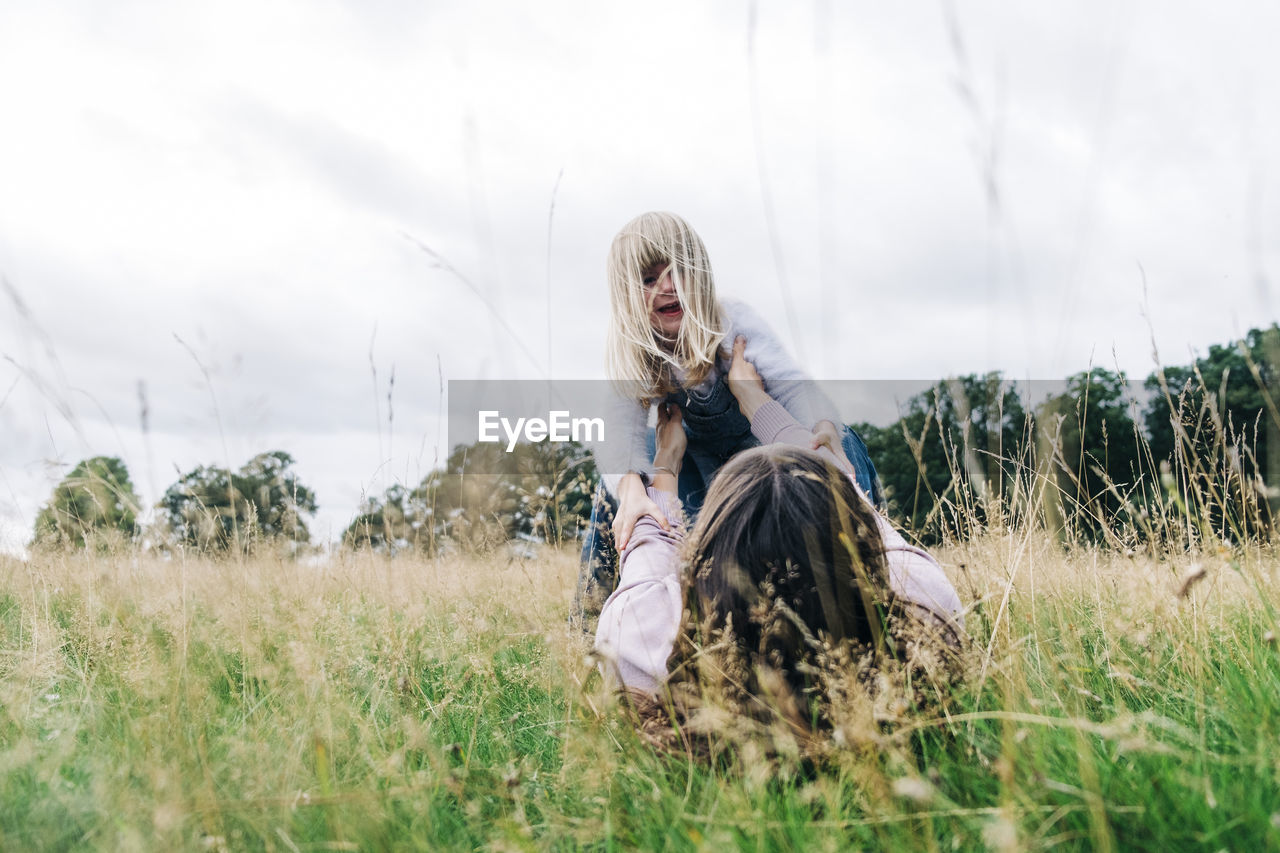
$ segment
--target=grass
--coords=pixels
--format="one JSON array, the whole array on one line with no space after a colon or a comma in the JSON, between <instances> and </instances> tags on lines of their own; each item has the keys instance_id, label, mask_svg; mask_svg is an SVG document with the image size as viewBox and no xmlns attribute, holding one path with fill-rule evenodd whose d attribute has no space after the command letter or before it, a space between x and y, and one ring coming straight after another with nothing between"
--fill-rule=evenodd
<instances>
[{"instance_id":1,"label":"grass","mask_svg":"<svg viewBox=\"0 0 1280 853\"><path fill-rule=\"evenodd\" d=\"M991 532L941 554L965 600L974 647L968 675L941 710L905 711L846 733L845 744L820 766L754 754L748 743L734 765L710 766L648 749L592 673L586 641L565 626L576 570L575 554L548 550L538 560L468 557L435 560L348 555L322 567L272 559L163 561L138 555L42 556L0 563L0 848L5 849L845 849L940 850L1001 849L1280 850L1280 654L1275 643L1280 557L1258 546L1195 554L1161 559L1098 549L1061 550L1042 535Z\"/></svg>"}]
</instances>

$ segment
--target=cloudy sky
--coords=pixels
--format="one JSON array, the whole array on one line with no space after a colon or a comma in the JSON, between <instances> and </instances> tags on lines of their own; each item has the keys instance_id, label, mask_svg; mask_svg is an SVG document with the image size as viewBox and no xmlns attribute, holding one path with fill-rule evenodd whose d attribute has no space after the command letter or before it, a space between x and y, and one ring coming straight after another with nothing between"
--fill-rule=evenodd
<instances>
[{"instance_id":1,"label":"cloudy sky","mask_svg":"<svg viewBox=\"0 0 1280 853\"><path fill-rule=\"evenodd\" d=\"M1280 11L1271 3L1078 2L1069 4L808 2L373 2L47 3L7 0L0 20L0 550L19 550L50 487L82 457L122 456L146 503L198 463L236 467L261 450L286 448L322 503L312 531L321 542L339 536L363 495L421 479L441 454L443 380L601 377L607 301L602 272L607 245L620 224L648 208L681 212L707 241L721 290L754 304L815 376L843 379L923 379L997 369L1019 378L1057 378L1096 363L1142 377L1153 367L1152 338L1169 364L1275 320L1280 254ZM846 412L848 419L883 419L883 412Z\"/></svg>"}]
</instances>

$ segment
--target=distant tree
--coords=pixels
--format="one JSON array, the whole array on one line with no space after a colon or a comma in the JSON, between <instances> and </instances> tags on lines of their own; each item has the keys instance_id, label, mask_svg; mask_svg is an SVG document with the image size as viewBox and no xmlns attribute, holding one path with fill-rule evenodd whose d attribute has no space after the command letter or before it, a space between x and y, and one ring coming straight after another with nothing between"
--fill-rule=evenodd
<instances>
[{"instance_id":1,"label":"distant tree","mask_svg":"<svg viewBox=\"0 0 1280 853\"><path fill-rule=\"evenodd\" d=\"M424 503L422 489L410 490L399 483L388 488L382 497L369 496L363 502L357 515L344 533L344 544L354 548L365 548L393 554L408 550L429 551L433 549L434 533L432 522L433 508Z\"/></svg>"},{"instance_id":2,"label":"distant tree","mask_svg":"<svg viewBox=\"0 0 1280 853\"><path fill-rule=\"evenodd\" d=\"M391 553L414 550L431 553L448 544L482 552L516 537L551 543L576 536L589 520L592 494L598 477L591 455L580 444L543 442L517 445L511 453L491 442L455 447L441 468L430 473L414 490L395 484L381 496L368 497L344 535L345 544Z\"/></svg>"},{"instance_id":3,"label":"distant tree","mask_svg":"<svg viewBox=\"0 0 1280 853\"><path fill-rule=\"evenodd\" d=\"M443 470L430 474L421 487L424 501L435 510L437 536L474 547L485 547L516 536L551 543L576 536L590 517L591 496L598 479L592 455L576 442L559 443L545 442L518 444L510 454L491 443L455 448Z\"/></svg>"},{"instance_id":4,"label":"distant tree","mask_svg":"<svg viewBox=\"0 0 1280 853\"><path fill-rule=\"evenodd\" d=\"M529 444L522 459L517 460L521 523L527 534L542 541L551 542L577 538L589 523L593 495L599 479L593 456L578 443L543 443Z\"/></svg>"},{"instance_id":5,"label":"distant tree","mask_svg":"<svg viewBox=\"0 0 1280 853\"><path fill-rule=\"evenodd\" d=\"M91 543L104 543L112 538L130 542L136 537L139 502L125 465L119 458L99 456L83 460L56 486L48 502L36 517L33 544L44 547L67 547L80 549Z\"/></svg>"},{"instance_id":6,"label":"distant tree","mask_svg":"<svg viewBox=\"0 0 1280 853\"><path fill-rule=\"evenodd\" d=\"M1050 487L1044 494L1044 507L1051 526L1071 537L1094 538L1119 529L1130 517L1142 478L1139 462L1141 448L1132 413L1135 407L1125 374L1097 368L1068 377L1065 392L1046 400L1037 411L1039 457L1047 466L1044 481Z\"/></svg>"},{"instance_id":7,"label":"distant tree","mask_svg":"<svg viewBox=\"0 0 1280 853\"><path fill-rule=\"evenodd\" d=\"M216 467L201 466L186 474L166 491L158 508L175 541L187 546L215 551L246 550L259 541L306 543L310 537L303 516L314 514L317 506L314 493L300 482L291 470L294 460L283 450L256 455L236 472Z\"/></svg>"},{"instance_id":8,"label":"distant tree","mask_svg":"<svg viewBox=\"0 0 1280 853\"><path fill-rule=\"evenodd\" d=\"M1144 419L1149 436L1153 467L1165 463L1179 490L1197 497L1196 503L1209 511L1206 518L1223 535L1247 535L1254 525L1269 526L1277 508L1274 499L1268 499L1265 486L1280 487L1280 427L1274 407L1280 401L1277 372L1280 367L1280 327L1274 324L1266 329L1251 329L1242 340L1228 346L1211 345L1207 355L1186 366L1167 367L1152 373L1144 382L1150 397Z\"/></svg>"},{"instance_id":9,"label":"distant tree","mask_svg":"<svg viewBox=\"0 0 1280 853\"><path fill-rule=\"evenodd\" d=\"M437 544L449 542L471 550L485 551L497 546L516 534L527 530L527 519L521 511L521 503L516 473L517 453L523 454L527 445L516 445L516 451L508 454L497 443L477 443L472 445L455 447L441 469L431 472L418 487L423 503L433 511L433 536Z\"/></svg>"},{"instance_id":10,"label":"distant tree","mask_svg":"<svg viewBox=\"0 0 1280 853\"><path fill-rule=\"evenodd\" d=\"M1026 413L1019 395L996 371L983 375L968 375L941 382L908 400L902 418L884 428L863 424L854 425L867 444L870 455L885 486L891 512L925 541L934 542L946 536L966 535L971 524L985 522L989 509L988 500L1003 496L1016 473L1028 430Z\"/></svg>"}]
</instances>

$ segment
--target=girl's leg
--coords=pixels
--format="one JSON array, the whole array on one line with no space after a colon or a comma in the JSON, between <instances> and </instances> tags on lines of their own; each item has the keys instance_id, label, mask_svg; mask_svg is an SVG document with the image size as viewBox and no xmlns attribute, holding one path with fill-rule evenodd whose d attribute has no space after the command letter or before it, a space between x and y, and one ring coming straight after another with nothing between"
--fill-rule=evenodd
<instances>
[{"instance_id":1,"label":"girl's leg","mask_svg":"<svg viewBox=\"0 0 1280 853\"><path fill-rule=\"evenodd\" d=\"M691 443L686 453L680 477L680 497L690 524L696 518L705 499L707 489L719 468L723 466L723 459Z\"/></svg>"},{"instance_id":2,"label":"girl's leg","mask_svg":"<svg viewBox=\"0 0 1280 853\"><path fill-rule=\"evenodd\" d=\"M704 500L709 479L704 473L703 466L698 465L698 454L691 448L686 451L678 481L678 494L689 526L695 521Z\"/></svg>"},{"instance_id":3,"label":"girl's leg","mask_svg":"<svg viewBox=\"0 0 1280 853\"><path fill-rule=\"evenodd\" d=\"M842 438L842 448L853 466L857 483L874 505L882 509L886 506L882 485L864 442L852 428L845 426Z\"/></svg>"}]
</instances>

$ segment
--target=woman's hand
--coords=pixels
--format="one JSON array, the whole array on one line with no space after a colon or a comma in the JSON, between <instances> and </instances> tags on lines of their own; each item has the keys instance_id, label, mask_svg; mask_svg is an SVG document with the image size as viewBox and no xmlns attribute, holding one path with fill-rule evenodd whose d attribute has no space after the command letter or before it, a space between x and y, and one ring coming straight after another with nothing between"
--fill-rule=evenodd
<instances>
[{"instance_id":1,"label":"woman's hand","mask_svg":"<svg viewBox=\"0 0 1280 853\"><path fill-rule=\"evenodd\" d=\"M655 519L664 530L670 530L670 525L660 507L648 497L643 481L637 473L627 473L620 481L618 487L618 508L613 520L612 529L618 554L625 550L635 526L639 519L647 515Z\"/></svg>"},{"instance_id":2,"label":"woman's hand","mask_svg":"<svg viewBox=\"0 0 1280 853\"><path fill-rule=\"evenodd\" d=\"M822 420L817 423L812 430L813 434L811 449L816 450L824 446L836 456L842 457L844 452L839 431L835 424L828 420Z\"/></svg>"},{"instance_id":3,"label":"woman's hand","mask_svg":"<svg viewBox=\"0 0 1280 853\"><path fill-rule=\"evenodd\" d=\"M855 473L851 460L847 458L842 441L842 429L828 420L821 420L814 427L811 449L816 451L825 446L835 458L836 462L850 474Z\"/></svg>"},{"instance_id":4,"label":"woman's hand","mask_svg":"<svg viewBox=\"0 0 1280 853\"><path fill-rule=\"evenodd\" d=\"M727 377L728 388L737 400L742 414L751 420L760 406L771 399L765 391L761 377L752 364L745 357L746 337L739 336L734 340L733 357Z\"/></svg>"}]
</instances>

